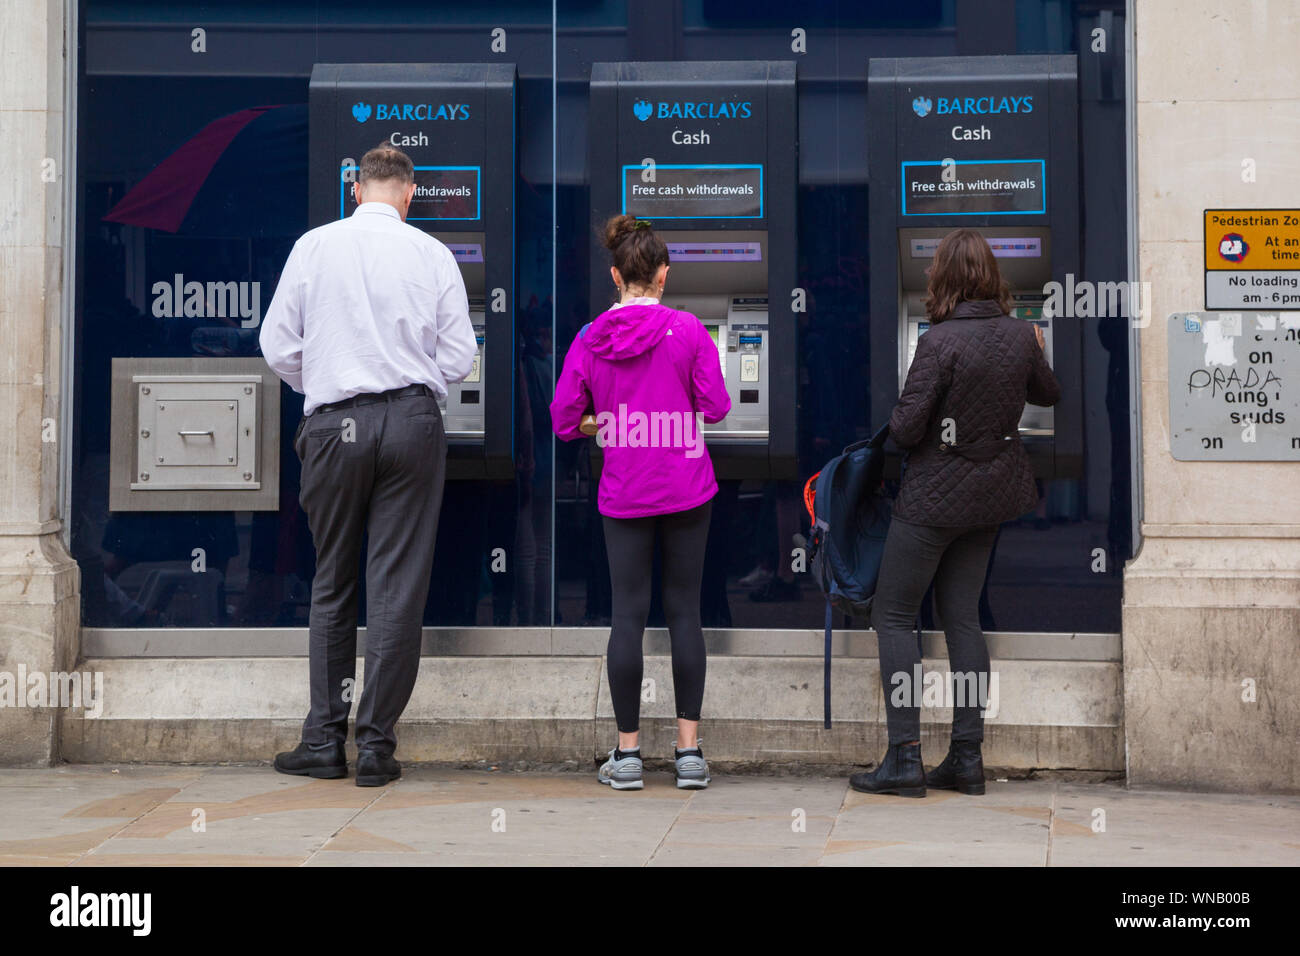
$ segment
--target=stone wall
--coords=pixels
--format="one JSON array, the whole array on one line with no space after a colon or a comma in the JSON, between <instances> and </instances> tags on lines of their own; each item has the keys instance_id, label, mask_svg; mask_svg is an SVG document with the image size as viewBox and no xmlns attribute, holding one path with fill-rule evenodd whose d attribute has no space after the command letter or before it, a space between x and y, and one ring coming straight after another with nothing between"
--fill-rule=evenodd
<instances>
[{"instance_id":1,"label":"stone wall","mask_svg":"<svg viewBox=\"0 0 1300 956\"><path fill-rule=\"evenodd\" d=\"M1300 78L1294 48L1300 32L1300 4L1293 0L1264 0L1234 5L1208 0L1139 0L1136 5L1137 156L1140 274L1152 287L1153 316L1140 335L1143 546L1126 570L1122 628L1128 770L1130 783L1228 790L1300 790L1300 487L1300 467L1292 463L1178 462L1170 455L1166 320L1173 311L1203 311L1203 209L1300 207ZM1254 182L1243 176L1243 161L1254 160Z\"/></svg>"},{"instance_id":2,"label":"stone wall","mask_svg":"<svg viewBox=\"0 0 1300 956\"><path fill-rule=\"evenodd\" d=\"M21 668L28 674L68 671L76 659L79 616L79 572L60 540L58 470L60 442L61 331L64 226L62 204L66 171L63 167L64 24L61 0L9 0L0 6L4 66L0 73L0 680L26 699L27 685L13 687ZM0 765L46 765L58 755L58 713L46 706L0 706Z\"/></svg>"}]
</instances>

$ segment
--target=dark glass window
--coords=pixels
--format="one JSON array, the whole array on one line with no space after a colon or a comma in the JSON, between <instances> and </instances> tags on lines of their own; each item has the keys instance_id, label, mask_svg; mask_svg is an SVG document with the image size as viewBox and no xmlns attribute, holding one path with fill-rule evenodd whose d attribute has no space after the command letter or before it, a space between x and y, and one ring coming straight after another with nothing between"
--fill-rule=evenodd
<instances>
[{"instance_id":1,"label":"dark glass window","mask_svg":"<svg viewBox=\"0 0 1300 956\"><path fill-rule=\"evenodd\" d=\"M794 59L799 76L798 281L809 297L797 331L798 479L723 481L714 506L701 602L706 627L815 628L822 622L822 597L807 575L790 571L792 555L809 533L802 483L843 446L867 436L890 412L871 405L872 328L894 318L869 314L873 272L868 231L867 61L870 57L969 56L998 53L1076 53L1079 58L1079 178L1082 278L1106 282L1127 277L1123 4L1029 0L817 3L711 0L632 4L617 0L563 0L551 3L210 3L87 0L82 4L79 77L72 547L83 568L83 622L90 627L263 627L305 625L314 563L310 533L297 502L297 460L290 441L302 412L302 397L282 388L279 512L112 512L108 506L111 365L114 357L258 356L257 332L237 319L156 315L154 283L174 279L257 284L265 311L292 242L307 228L308 78L316 62L512 62L517 68L515 478L448 482L425 622L430 625L606 625L610 614L606 558L587 443L552 441L548 410L557 368L579 328L607 303L592 302L589 137L610 134L588 126L590 65L607 61ZM985 628L1006 631L1119 631L1122 563L1132 554L1127 319L1083 319L1084 462L1079 477L1043 481L1039 510L1001 529L982 606ZM128 224L112 213L168 157L219 122L243 115L240 133L212 154L193 203L172 223ZM1091 52L1097 28L1107 31L1108 55ZM806 30L806 53L791 51L794 28ZM496 28L505 29L505 53L490 48ZM202 549L208 571L193 573L194 549ZM203 52L197 52L193 30L204 29Z\"/></svg>"},{"instance_id":2,"label":"dark glass window","mask_svg":"<svg viewBox=\"0 0 1300 956\"><path fill-rule=\"evenodd\" d=\"M78 257L72 546L83 568L84 622L87 626L302 626L307 620L314 555L310 532L298 501L298 461L290 443L303 409L302 396L281 387L279 512L110 512L108 505L111 364L114 357L257 356L259 332L230 317L163 317L156 314L154 283L183 281L255 283L264 312L292 243L307 229L308 81L315 62L510 62L517 66L516 297L516 433L519 467L513 480L448 482L425 622L431 625L548 624L550 620L550 429L546 411L551 385L551 13L549 3L482 3L156 3L89 0L82 9L78 147ZM187 144L199 147L180 175L157 186L178 194L170 204L150 195L151 217L121 215L148 191L146 177ZM505 53L491 51L493 29L507 27ZM194 572L195 549L202 549L206 571ZM493 568L489 557L499 547L506 557ZM234 138L213 134L234 124Z\"/></svg>"}]
</instances>

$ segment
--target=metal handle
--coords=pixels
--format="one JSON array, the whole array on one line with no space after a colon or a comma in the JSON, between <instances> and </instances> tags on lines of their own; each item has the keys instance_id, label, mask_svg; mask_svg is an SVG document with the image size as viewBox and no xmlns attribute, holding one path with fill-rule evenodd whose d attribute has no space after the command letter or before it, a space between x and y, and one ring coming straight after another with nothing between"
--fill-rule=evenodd
<instances>
[{"instance_id":1,"label":"metal handle","mask_svg":"<svg viewBox=\"0 0 1300 956\"><path fill-rule=\"evenodd\" d=\"M186 436L213 436L214 434L213 430L180 430L177 435Z\"/></svg>"}]
</instances>

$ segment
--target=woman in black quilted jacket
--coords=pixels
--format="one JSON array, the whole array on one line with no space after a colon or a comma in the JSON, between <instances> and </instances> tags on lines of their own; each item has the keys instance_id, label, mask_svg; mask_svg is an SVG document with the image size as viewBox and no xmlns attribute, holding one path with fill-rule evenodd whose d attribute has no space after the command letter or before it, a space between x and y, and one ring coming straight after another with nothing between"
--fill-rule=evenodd
<instances>
[{"instance_id":1,"label":"woman in black quilted jacket","mask_svg":"<svg viewBox=\"0 0 1300 956\"><path fill-rule=\"evenodd\" d=\"M981 751L984 697L988 688L989 656L979 621L978 603L998 525L1035 509L1038 498L1028 458L1017 430L1026 403L1054 406L1061 390L1044 355L1041 328L1010 316L1010 296L990 247L978 232L964 228L946 235L935 251L925 303L931 326L920 338L901 396L890 418L890 437L907 452L901 486L886 543L873 606L872 622L879 639L881 676L887 708L889 749L876 770L852 776L850 786L859 791L921 797L931 787L982 795L985 789ZM946 760L926 774L920 752L921 661L913 624L932 580L937 611L943 622L954 685L952 741Z\"/></svg>"}]
</instances>

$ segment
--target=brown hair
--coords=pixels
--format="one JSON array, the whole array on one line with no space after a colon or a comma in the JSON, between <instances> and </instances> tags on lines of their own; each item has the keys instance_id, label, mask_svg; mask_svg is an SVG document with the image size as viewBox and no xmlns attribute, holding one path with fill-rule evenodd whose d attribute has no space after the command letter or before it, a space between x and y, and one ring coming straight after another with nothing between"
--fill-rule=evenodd
<instances>
[{"instance_id":1,"label":"brown hair","mask_svg":"<svg viewBox=\"0 0 1300 956\"><path fill-rule=\"evenodd\" d=\"M613 264L626 284L651 285L660 266L669 265L669 255L667 247L663 241L655 232L650 222L631 215L621 215L610 218L604 226L603 245L612 252Z\"/></svg>"},{"instance_id":2,"label":"brown hair","mask_svg":"<svg viewBox=\"0 0 1300 956\"><path fill-rule=\"evenodd\" d=\"M358 178L362 184L374 181L390 181L408 184L414 182L414 172L412 160L405 152L387 142L383 142L365 153L360 162Z\"/></svg>"},{"instance_id":3,"label":"brown hair","mask_svg":"<svg viewBox=\"0 0 1300 956\"><path fill-rule=\"evenodd\" d=\"M963 228L951 232L940 241L933 258L924 305L932 322L938 323L950 318L956 306L964 301L995 300L1004 313L1009 314L1012 306L1008 283L1002 277L995 257L988 243L978 231Z\"/></svg>"}]
</instances>

